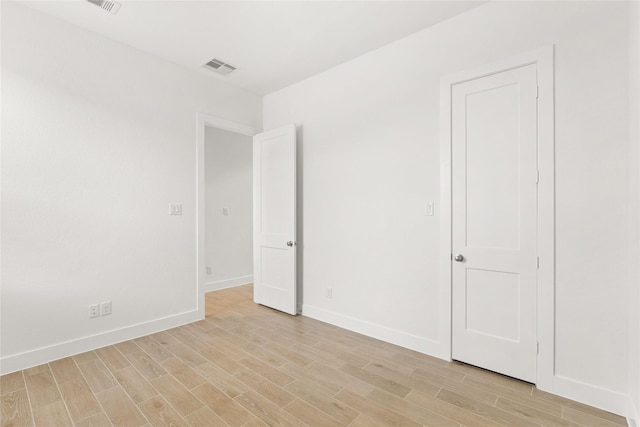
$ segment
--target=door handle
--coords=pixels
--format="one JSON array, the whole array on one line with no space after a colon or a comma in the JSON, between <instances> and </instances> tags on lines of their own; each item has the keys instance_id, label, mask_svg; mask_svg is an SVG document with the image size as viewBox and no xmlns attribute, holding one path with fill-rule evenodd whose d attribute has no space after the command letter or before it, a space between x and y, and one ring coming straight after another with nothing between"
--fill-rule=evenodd
<instances>
[{"instance_id":1,"label":"door handle","mask_svg":"<svg viewBox=\"0 0 640 427\"><path fill-rule=\"evenodd\" d=\"M460 262L464 261L464 256L460 254L456 254L454 258L455 261Z\"/></svg>"},{"instance_id":2,"label":"door handle","mask_svg":"<svg viewBox=\"0 0 640 427\"><path fill-rule=\"evenodd\" d=\"M294 246L294 242L293 241L289 241L285 244L289 247L290 247Z\"/></svg>"}]
</instances>

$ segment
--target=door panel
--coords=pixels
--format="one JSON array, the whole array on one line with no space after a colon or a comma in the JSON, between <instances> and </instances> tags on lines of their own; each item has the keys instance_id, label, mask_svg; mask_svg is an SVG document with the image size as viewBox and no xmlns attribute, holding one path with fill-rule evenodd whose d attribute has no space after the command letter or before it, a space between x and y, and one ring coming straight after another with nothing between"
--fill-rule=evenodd
<instances>
[{"instance_id":1,"label":"door panel","mask_svg":"<svg viewBox=\"0 0 640 427\"><path fill-rule=\"evenodd\" d=\"M297 314L296 252L296 150L295 125L290 125L259 134L254 136L254 302L291 314Z\"/></svg>"},{"instance_id":2,"label":"door panel","mask_svg":"<svg viewBox=\"0 0 640 427\"><path fill-rule=\"evenodd\" d=\"M537 263L536 230L537 223L537 100L536 65L530 65L453 85L452 93L452 239L454 255L461 254L463 259L452 263L453 308L452 355L454 359L535 383L536 373L536 297Z\"/></svg>"},{"instance_id":3,"label":"door panel","mask_svg":"<svg viewBox=\"0 0 640 427\"><path fill-rule=\"evenodd\" d=\"M519 85L513 84L504 87L468 94L466 98L466 183L467 211L466 242L469 247L489 247L515 249L519 248L519 219L518 180L520 167L518 146L519 132L518 119ZM487 188L495 189L488 193Z\"/></svg>"},{"instance_id":4,"label":"door panel","mask_svg":"<svg viewBox=\"0 0 640 427\"><path fill-rule=\"evenodd\" d=\"M520 278L517 274L486 270L474 269L467 269L466 273L465 312L465 329L468 331L493 337L517 342L519 338L519 325L520 311L519 307L520 291Z\"/></svg>"},{"instance_id":5,"label":"door panel","mask_svg":"<svg viewBox=\"0 0 640 427\"><path fill-rule=\"evenodd\" d=\"M294 212L288 207L291 194L283 188L291 186L290 175L291 148L284 139L286 134L269 139L260 140L261 188L261 221L261 230L273 234L286 235L289 231Z\"/></svg>"}]
</instances>

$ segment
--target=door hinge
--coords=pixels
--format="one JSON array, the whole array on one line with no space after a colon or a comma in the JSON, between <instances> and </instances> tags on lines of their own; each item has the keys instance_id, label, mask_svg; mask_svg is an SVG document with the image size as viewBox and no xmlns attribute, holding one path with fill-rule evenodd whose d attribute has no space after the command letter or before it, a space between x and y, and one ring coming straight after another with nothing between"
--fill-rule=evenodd
<instances>
[{"instance_id":1,"label":"door hinge","mask_svg":"<svg viewBox=\"0 0 640 427\"><path fill-rule=\"evenodd\" d=\"M536 99L540 98L539 97L539 87L540 86L536 85Z\"/></svg>"},{"instance_id":2,"label":"door hinge","mask_svg":"<svg viewBox=\"0 0 640 427\"><path fill-rule=\"evenodd\" d=\"M536 172L536 183L539 183L540 181L540 172L538 169Z\"/></svg>"},{"instance_id":3,"label":"door hinge","mask_svg":"<svg viewBox=\"0 0 640 427\"><path fill-rule=\"evenodd\" d=\"M539 342L537 342L536 345L536 354L539 354Z\"/></svg>"},{"instance_id":4,"label":"door hinge","mask_svg":"<svg viewBox=\"0 0 640 427\"><path fill-rule=\"evenodd\" d=\"M453 260L453 254L450 254L450 260Z\"/></svg>"},{"instance_id":5,"label":"door hinge","mask_svg":"<svg viewBox=\"0 0 640 427\"><path fill-rule=\"evenodd\" d=\"M536 264L538 270L540 266L540 258L538 255L537 257Z\"/></svg>"}]
</instances>

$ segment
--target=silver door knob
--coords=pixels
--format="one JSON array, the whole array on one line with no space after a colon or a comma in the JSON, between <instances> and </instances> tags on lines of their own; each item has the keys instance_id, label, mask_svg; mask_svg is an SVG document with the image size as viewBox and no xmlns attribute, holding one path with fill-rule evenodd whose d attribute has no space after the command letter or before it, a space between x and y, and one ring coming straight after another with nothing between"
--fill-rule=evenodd
<instances>
[{"instance_id":1,"label":"silver door knob","mask_svg":"<svg viewBox=\"0 0 640 427\"><path fill-rule=\"evenodd\" d=\"M294 243L293 241L289 241L285 244L289 247L291 247L295 244Z\"/></svg>"},{"instance_id":2,"label":"silver door knob","mask_svg":"<svg viewBox=\"0 0 640 427\"><path fill-rule=\"evenodd\" d=\"M458 262L462 262L464 260L464 256L460 254L456 254L458 255L455 255L454 260Z\"/></svg>"}]
</instances>

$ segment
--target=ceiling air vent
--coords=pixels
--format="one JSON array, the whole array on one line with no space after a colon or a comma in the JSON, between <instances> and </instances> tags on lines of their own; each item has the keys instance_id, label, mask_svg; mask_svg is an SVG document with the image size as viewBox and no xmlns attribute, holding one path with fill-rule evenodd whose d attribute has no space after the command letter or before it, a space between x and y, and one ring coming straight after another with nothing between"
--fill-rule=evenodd
<instances>
[{"instance_id":1,"label":"ceiling air vent","mask_svg":"<svg viewBox=\"0 0 640 427\"><path fill-rule=\"evenodd\" d=\"M117 13L121 6L121 4L117 2L110 0L86 0L89 2L109 12L114 15L117 14Z\"/></svg>"},{"instance_id":2,"label":"ceiling air vent","mask_svg":"<svg viewBox=\"0 0 640 427\"><path fill-rule=\"evenodd\" d=\"M236 70L236 67L217 59L213 59L204 65L217 73L225 76L231 73Z\"/></svg>"}]
</instances>

